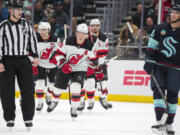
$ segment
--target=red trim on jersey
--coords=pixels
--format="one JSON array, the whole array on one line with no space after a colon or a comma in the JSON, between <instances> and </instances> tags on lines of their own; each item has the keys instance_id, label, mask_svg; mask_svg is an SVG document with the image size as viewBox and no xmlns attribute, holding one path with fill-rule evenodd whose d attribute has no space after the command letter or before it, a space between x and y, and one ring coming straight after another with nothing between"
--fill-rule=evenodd
<instances>
[{"instance_id":1,"label":"red trim on jersey","mask_svg":"<svg viewBox=\"0 0 180 135\"><path fill-rule=\"evenodd\" d=\"M157 62L160 64L167 65L165 66L176 68L180 68L180 66L179 66L168 64L164 62Z\"/></svg>"},{"instance_id":2,"label":"red trim on jersey","mask_svg":"<svg viewBox=\"0 0 180 135\"><path fill-rule=\"evenodd\" d=\"M100 53L104 53L102 54L107 53L108 53L108 50L102 49L103 50L98 50L97 52L98 56Z\"/></svg>"},{"instance_id":3,"label":"red trim on jersey","mask_svg":"<svg viewBox=\"0 0 180 135\"><path fill-rule=\"evenodd\" d=\"M156 52L156 50L152 48L146 48L146 50Z\"/></svg>"}]
</instances>

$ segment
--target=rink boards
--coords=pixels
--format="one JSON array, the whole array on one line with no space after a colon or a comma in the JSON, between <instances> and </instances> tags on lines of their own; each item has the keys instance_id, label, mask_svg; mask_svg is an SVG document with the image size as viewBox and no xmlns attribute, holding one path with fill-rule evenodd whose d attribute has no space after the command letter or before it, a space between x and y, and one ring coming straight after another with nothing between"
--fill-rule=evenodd
<instances>
[{"instance_id":1,"label":"rink boards","mask_svg":"<svg viewBox=\"0 0 180 135\"><path fill-rule=\"evenodd\" d=\"M108 75L109 79L108 84L109 93L108 100L113 101L118 101L137 102L142 102L151 103L153 102L152 97L152 92L150 88L150 76L146 74L146 73L143 69L144 61L140 61L122 60L115 60L108 63ZM62 96L63 99L68 99L68 94L66 93L65 92ZM16 92L16 96L18 96L20 92ZM179 94L179 98L180 100L180 96ZM179 99L179 103L180 105L180 101Z\"/></svg>"}]
</instances>

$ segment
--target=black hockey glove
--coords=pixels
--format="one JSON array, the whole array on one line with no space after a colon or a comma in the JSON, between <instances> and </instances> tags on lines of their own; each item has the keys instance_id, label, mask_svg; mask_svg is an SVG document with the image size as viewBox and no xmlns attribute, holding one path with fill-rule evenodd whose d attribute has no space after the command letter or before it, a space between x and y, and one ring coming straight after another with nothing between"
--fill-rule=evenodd
<instances>
[{"instance_id":1,"label":"black hockey glove","mask_svg":"<svg viewBox=\"0 0 180 135\"><path fill-rule=\"evenodd\" d=\"M153 70L154 72L156 68L156 64L154 63L149 62L145 62L143 69L144 67L144 69L147 73L148 74L150 75L152 72Z\"/></svg>"}]
</instances>

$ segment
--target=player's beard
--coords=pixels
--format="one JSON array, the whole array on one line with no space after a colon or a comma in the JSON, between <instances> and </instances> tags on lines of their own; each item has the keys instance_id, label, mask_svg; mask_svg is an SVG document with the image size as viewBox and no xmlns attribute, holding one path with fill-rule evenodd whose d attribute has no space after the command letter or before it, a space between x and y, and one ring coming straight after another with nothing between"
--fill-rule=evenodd
<instances>
[{"instance_id":1,"label":"player's beard","mask_svg":"<svg viewBox=\"0 0 180 135\"><path fill-rule=\"evenodd\" d=\"M180 21L180 18L173 21L170 21L171 25L172 24L176 23Z\"/></svg>"}]
</instances>

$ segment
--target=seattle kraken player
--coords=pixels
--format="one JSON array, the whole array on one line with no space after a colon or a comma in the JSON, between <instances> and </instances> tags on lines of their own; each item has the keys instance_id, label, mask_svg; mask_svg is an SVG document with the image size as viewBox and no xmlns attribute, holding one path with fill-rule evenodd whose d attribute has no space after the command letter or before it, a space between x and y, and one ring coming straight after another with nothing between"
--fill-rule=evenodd
<instances>
[{"instance_id":1,"label":"seattle kraken player","mask_svg":"<svg viewBox=\"0 0 180 135\"><path fill-rule=\"evenodd\" d=\"M178 99L178 94L180 87L180 37L179 39L180 31L180 5L175 4L171 10L170 23L164 23L157 26L152 32L151 36L149 40L148 46L146 54L146 61L144 66L144 70L149 74L153 72L164 94L169 105L169 114L165 125L160 126L159 122L161 119L165 109L165 104L153 80L151 78L151 88L153 92L154 104L155 112L157 123L157 125L152 126L152 130L157 134L164 134L173 135L176 133L172 130L172 126L175 116L177 107Z\"/></svg>"}]
</instances>

